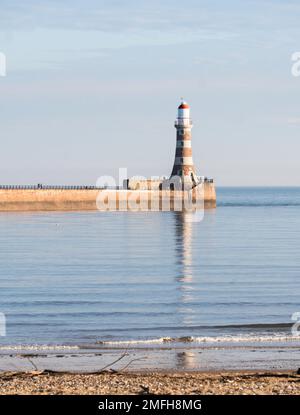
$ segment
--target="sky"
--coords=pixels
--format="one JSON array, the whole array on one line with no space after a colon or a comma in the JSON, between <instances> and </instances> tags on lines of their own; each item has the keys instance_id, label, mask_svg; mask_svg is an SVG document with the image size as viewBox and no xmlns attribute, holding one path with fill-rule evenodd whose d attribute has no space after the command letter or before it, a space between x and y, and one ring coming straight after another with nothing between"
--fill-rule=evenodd
<instances>
[{"instance_id":1,"label":"sky","mask_svg":"<svg viewBox=\"0 0 300 415\"><path fill-rule=\"evenodd\" d=\"M174 159L176 132L173 126L181 96L190 104L193 122L192 141L194 163L199 175L214 178L218 186L300 186L300 77L291 76L292 54L300 50L300 4L298 0L226 0L159 0L146 1L62 0L0 0L0 52L6 55L6 77L0 77L0 184L94 184L101 175L112 175L118 179L118 168L128 168L128 176L141 175L148 177L170 174Z\"/></svg>"}]
</instances>

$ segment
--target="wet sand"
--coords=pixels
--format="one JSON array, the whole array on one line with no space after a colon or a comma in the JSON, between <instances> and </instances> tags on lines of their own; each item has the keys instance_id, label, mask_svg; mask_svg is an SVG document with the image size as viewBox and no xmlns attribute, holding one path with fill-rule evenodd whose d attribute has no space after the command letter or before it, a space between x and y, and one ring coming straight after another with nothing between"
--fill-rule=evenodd
<instances>
[{"instance_id":1,"label":"wet sand","mask_svg":"<svg viewBox=\"0 0 300 415\"><path fill-rule=\"evenodd\" d=\"M123 370L143 373L151 371L180 372L213 372L250 370L255 371L295 371L300 367L299 352L299 342L277 344L235 345L237 346L220 345L201 347L196 347L188 344L183 347L172 348L167 346L157 348L151 347L108 349L100 347L94 350L78 348L47 350L36 349L38 350L24 348L12 350L1 350L0 357L0 372L26 372L34 370L44 370L81 373L86 372L97 372L107 369L111 369L123 372Z\"/></svg>"},{"instance_id":2,"label":"wet sand","mask_svg":"<svg viewBox=\"0 0 300 415\"><path fill-rule=\"evenodd\" d=\"M297 373L300 366L298 344L287 346L282 345L230 347L202 347L168 348L110 349L86 350L66 349L56 350L51 353L47 350L34 354L33 350L2 351L0 358L0 394L95 394L99 395L122 394L287 394L300 394L300 377Z\"/></svg>"},{"instance_id":3,"label":"wet sand","mask_svg":"<svg viewBox=\"0 0 300 415\"><path fill-rule=\"evenodd\" d=\"M32 394L44 394L48 395L57 394L93 394L102 395L125 394L139 394L143 395L152 394L230 394L256 394L279 395L283 394L296 395L300 393L300 375L293 371L277 372L251 372L245 371L223 372L142 372L135 373L131 372L115 372L108 371L90 374L55 373L47 371L32 371L23 373L17 372L4 372L0 374L0 395L15 394L21 395Z\"/></svg>"}]
</instances>

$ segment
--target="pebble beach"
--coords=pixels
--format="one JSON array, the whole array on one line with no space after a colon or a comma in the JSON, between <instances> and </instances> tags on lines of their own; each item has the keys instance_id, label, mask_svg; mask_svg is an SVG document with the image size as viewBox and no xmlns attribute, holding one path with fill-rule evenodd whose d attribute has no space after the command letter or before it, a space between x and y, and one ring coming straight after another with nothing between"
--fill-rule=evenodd
<instances>
[{"instance_id":1,"label":"pebble beach","mask_svg":"<svg viewBox=\"0 0 300 415\"><path fill-rule=\"evenodd\" d=\"M134 373L130 372L116 373L110 371L99 373L86 374L72 373L62 373L34 371L30 372L4 372L0 374L0 395L57 395L75 394L98 395L129 395L166 394L171 395L175 394L186 395L194 394L198 395L224 395L228 394L235 395L298 395L300 391L300 376L295 372L214 372L198 373L184 372L180 373L164 372Z\"/></svg>"}]
</instances>

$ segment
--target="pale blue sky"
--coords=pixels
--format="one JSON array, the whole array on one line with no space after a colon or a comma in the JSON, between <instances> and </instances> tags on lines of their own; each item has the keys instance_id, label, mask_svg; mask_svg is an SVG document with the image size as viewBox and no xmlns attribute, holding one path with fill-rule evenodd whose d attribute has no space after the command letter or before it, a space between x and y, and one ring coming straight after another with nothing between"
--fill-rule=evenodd
<instances>
[{"instance_id":1,"label":"pale blue sky","mask_svg":"<svg viewBox=\"0 0 300 415\"><path fill-rule=\"evenodd\" d=\"M7 78L0 77L0 183L95 183L100 175L117 173L119 167L127 167L130 175L167 175L171 172L175 148L175 131L173 124L181 95L190 103L193 121L193 152L198 174L216 178L217 185L300 185L300 79L291 76L291 53L300 50L300 1L260 0L256 1L168 0L153 1L45 0L1 0L0 15L0 51L7 55Z\"/></svg>"}]
</instances>

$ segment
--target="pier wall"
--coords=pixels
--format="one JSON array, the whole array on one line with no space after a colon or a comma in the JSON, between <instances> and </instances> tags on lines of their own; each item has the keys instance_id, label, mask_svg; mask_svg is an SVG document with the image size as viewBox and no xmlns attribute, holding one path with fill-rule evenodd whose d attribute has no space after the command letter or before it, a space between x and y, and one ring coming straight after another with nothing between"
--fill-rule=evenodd
<instances>
[{"instance_id":1,"label":"pier wall","mask_svg":"<svg viewBox=\"0 0 300 415\"><path fill-rule=\"evenodd\" d=\"M146 205L149 209L149 200L155 203L159 210L161 210L161 202L164 197L169 197L173 202L184 198L183 191L134 190L112 190L89 188L91 189L66 189L62 188L50 189L39 188L33 189L28 188L10 189L6 189L0 188L0 211L70 211L99 210L99 203L97 208L97 197L104 201L108 200L114 191L116 196L116 204L115 209L100 209L101 210L122 210L128 201L136 201L142 211ZM201 195L205 208L212 208L216 207L216 195L214 183L205 183ZM199 196L194 188L193 193L193 201Z\"/></svg>"}]
</instances>

